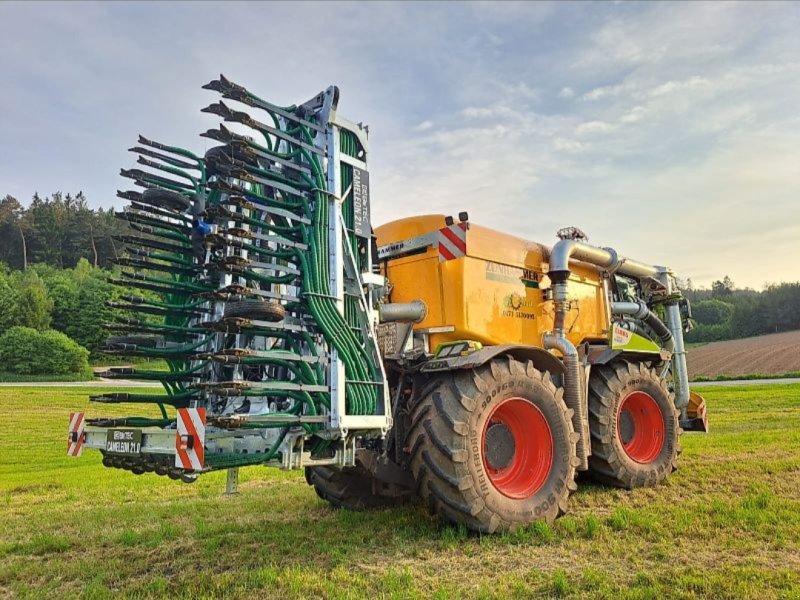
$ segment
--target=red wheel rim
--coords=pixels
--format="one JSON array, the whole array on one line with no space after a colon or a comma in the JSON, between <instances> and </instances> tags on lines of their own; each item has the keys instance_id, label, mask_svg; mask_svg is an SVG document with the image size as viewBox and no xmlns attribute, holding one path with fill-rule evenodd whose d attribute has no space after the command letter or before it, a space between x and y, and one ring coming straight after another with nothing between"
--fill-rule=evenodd
<instances>
[{"instance_id":1,"label":"red wheel rim","mask_svg":"<svg viewBox=\"0 0 800 600\"><path fill-rule=\"evenodd\" d=\"M665 436L665 425L662 413L658 404L652 396L642 391L634 391L624 398L619 407L617 418L617 426L619 438L626 453L634 461L645 464L653 462L659 455L663 447Z\"/></svg>"},{"instance_id":2,"label":"red wheel rim","mask_svg":"<svg viewBox=\"0 0 800 600\"><path fill-rule=\"evenodd\" d=\"M485 424L482 437L483 463L490 480L496 489L509 498L524 499L534 495L546 481L551 471L553 459L553 442L550 427L542 412L532 403L522 398L514 397L506 400L494 408ZM487 443L492 444L499 434L507 442L513 440L511 451L502 456L500 461L496 460L496 448L491 447L487 448ZM499 433L487 436L490 428Z\"/></svg>"}]
</instances>

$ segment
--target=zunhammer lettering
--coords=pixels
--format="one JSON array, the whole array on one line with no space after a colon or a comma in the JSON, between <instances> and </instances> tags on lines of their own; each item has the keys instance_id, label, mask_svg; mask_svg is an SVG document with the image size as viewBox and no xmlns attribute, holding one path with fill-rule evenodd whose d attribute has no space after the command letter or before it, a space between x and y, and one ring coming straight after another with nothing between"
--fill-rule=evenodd
<instances>
[{"instance_id":1,"label":"zunhammer lettering","mask_svg":"<svg viewBox=\"0 0 800 600\"><path fill-rule=\"evenodd\" d=\"M499 263L487 262L485 275L487 279L491 280L517 284L521 283L527 287L532 288L539 288L540 274L532 269L515 267Z\"/></svg>"},{"instance_id":2,"label":"zunhammer lettering","mask_svg":"<svg viewBox=\"0 0 800 600\"><path fill-rule=\"evenodd\" d=\"M398 242L400 243L395 243L380 247L379 250L379 256L381 256L389 253L403 250L405 247L405 242Z\"/></svg>"}]
</instances>

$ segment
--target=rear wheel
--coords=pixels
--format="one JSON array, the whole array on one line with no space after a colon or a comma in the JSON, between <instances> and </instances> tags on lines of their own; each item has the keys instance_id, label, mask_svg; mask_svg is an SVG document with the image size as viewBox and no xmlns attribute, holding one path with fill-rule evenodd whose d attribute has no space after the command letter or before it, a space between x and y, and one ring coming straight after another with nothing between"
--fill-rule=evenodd
<instances>
[{"instance_id":1,"label":"rear wheel","mask_svg":"<svg viewBox=\"0 0 800 600\"><path fill-rule=\"evenodd\" d=\"M601 482L620 487L629 488L656 485L675 469L677 456L680 451L678 440L680 432L678 420L679 415L666 382L660 379L657 372L641 363L616 362L596 369L590 378L589 417L592 440L592 454L589 459L590 473Z\"/></svg>"},{"instance_id":2,"label":"rear wheel","mask_svg":"<svg viewBox=\"0 0 800 600\"><path fill-rule=\"evenodd\" d=\"M452 522L463 523L472 530L483 532L506 531L538 519L550 521L566 511L568 496L575 489L576 445L578 437L573 430L570 412L563 403L563 390L554 385L548 374L536 370L530 361L526 364L504 356L474 371L458 371L442 375L439 384L414 407L412 424L407 445L411 454L411 467L419 494L433 512Z\"/></svg>"}]
</instances>

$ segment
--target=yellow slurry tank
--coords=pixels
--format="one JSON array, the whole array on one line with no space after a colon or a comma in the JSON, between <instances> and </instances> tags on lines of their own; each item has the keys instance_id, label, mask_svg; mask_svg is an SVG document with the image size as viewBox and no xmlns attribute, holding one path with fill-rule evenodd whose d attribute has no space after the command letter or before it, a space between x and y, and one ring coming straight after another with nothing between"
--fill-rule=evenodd
<instances>
[{"instance_id":1,"label":"yellow slurry tank","mask_svg":"<svg viewBox=\"0 0 800 600\"><path fill-rule=\"evenodd\" d=\"M414 326L415 330L429 330L432 350L444 342L468 339L491 345L511 343L542 346L542 336L553 329L554 307L550 295L550 281L547 275L550 247L469 223L464 231L466 255L444 260L436 243L402 253L382 262L385 274L392 284L390 302L423 301L428 309L424 320ZM609 337L610 310L600 270L589 265L574 266L569 281L571 308L567 318L567 336L575 346L587 341L600 343ZM399 247L404 241L435 233L437 238L447 226L444 215L424 215L394 221L376 228L378 247Z\"/></svg>"}]
</instances>

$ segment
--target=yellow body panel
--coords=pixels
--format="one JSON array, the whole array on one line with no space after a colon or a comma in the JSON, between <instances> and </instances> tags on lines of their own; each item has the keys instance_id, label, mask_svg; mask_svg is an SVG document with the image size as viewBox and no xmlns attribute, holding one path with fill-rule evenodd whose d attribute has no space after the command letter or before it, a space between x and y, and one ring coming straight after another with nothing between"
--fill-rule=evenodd
<instances>
[{"instance_id":1,"label":"yellow body panel","mask_svg":"<svg viewBox=\"0 0 800 600\"><path fill-rule=\"evenodd\" d=\"M551 286L547 275L550 249L546 246L471 224L467 233L467 256L440 263L438 249L430 246L423 252L388 260L385 274L392 284L390 302L408 302L421 299L428 308L427 316L415 329L453 326L454 332L431 333L430 346L433 351L439 343L463 339L476 340L485 345L508 343L542 346L542 335L553 328L553 302L544 300L544 290ZM575 265L570 282L570 295L573 301L567 320L568 337L576 345L589 340L604 341L608 340L609 310L600 272L592 267ZM379 247L436 231L446 225L444 215L426 215L394 221L378 227L375 231Z\"/></svg>"}]
</instances>

